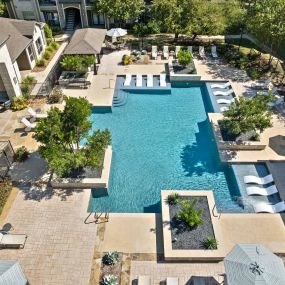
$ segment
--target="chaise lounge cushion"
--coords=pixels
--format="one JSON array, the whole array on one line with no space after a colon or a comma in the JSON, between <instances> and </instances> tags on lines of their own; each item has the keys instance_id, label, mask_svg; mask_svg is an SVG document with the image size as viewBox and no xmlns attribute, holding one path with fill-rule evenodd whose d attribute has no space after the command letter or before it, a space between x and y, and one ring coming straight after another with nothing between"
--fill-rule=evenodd
<instances>
[{"instance_id":1,"label":"chaise lounge cushion","mask_svg":"<svg viewBox=\"0 0 285 285\"><path fill-rule=\"evenodd\" d=\"M23 248L25 244L27 237L27 235L21 234L6 234L0 233L0 246L5 247L16 247Z\"/></svg>"}]
</instances>

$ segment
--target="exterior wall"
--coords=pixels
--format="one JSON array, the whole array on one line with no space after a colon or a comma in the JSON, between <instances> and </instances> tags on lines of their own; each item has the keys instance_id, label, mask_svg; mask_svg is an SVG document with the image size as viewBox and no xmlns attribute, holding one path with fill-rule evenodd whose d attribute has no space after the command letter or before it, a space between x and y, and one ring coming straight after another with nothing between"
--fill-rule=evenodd
<instances>
[{"instance_id":1,"label":"exterior wall","mask_svg":"<svg viewBox=\"0 0 285 285\"><path fill-rule=\"evenodd\" d=\"M16 63L13 64L10 57L6 44L3 44L0 48L0 72L2 80L9 98L11 99L16 96L20 96L22 94L21 91L19 83L21 79L20 73Z\"/></svg>"},{"instance_id":2,"label":"exterior wall","mask_svg":"<svg viewBox=\"0 0 285 285\"><path fill-rule=\"evenodd\" d=\"M34 50L36 58L36 60L42 55L46 47L46 42L44 34L40 27L37 25L35 25L35 28L33 38L33 42ZM36 42L39 38L40 39L42 46L42 50L39 54L37 47Z\"/></svg>"},{"instance_id":3,"label":"exterior wall","mask_svg":"<svg viewBox=\"0 0 285 285\"><path fill-rule=\"evenodd\" d=\"M4 85L4 83L1 77L1 74L0 77L0 92L5 91L6 91L6 89Z\"/></svg>"},{"instance_id":4,"label":"exterior wall","mask_svg":"<svg viewBox=\"0 0 285 285\"><path fill-rule=\"evenodd\" d=\"M19 69L20 70L28 70L33 68L33 65L30 60L27 52L27 48L26 50L24 50L21 54L17 59L17 61L16 59Z\"/></svg>"},{"instance_id":5,"label":"exterior wall","mask_svg":"<svg viewBox=\"0 0 285 285\"><path fill-rule=\"evenodd\" d=\"M16 17L17 19L30 20L34 20L39 21L43 20L41 18L37 0L13 0L14 11L15 11Z\"/></svg>"}]
</instances>

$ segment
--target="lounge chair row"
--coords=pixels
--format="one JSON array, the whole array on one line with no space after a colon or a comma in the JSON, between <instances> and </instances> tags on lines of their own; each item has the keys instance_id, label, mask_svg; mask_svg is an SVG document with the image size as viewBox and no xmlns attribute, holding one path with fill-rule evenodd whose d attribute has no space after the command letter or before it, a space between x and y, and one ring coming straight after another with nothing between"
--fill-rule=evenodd
<instances>
[{"instance_id":1,"label":"lounge chair row","mask_svg":"<svg viewBox=\"0 0 285 285\"><path fill-rule=\"evenodd\" d=\"M23 117L21 121L25 126L25 130L26 132L30 131L36 127L37 123L34 121L44 118L48 117L46 113L39 113L35 112L32 108L28 108L28 112L31 117L30 122L27 118Z\"/></svg>"},{"instance_id":2,"label":"lounge chair row","mask_svg":"<svg viewBox=\"0 0 285 285\"><path fill-rule=\"evenodd\" d=\"M285 211L285 205L284 201L280 201L282 202L277 203L274 205L268 204L264 202L260 202L253 205L254 209L256 213L263 212L273 213L277 213ZM275 185L273 185L266 187L266 188L258 186L250 186L246 188L247 194L250 195L254 195L269 196L278 193L278 191ZM244 182L247 184L251 184L266 185L270 183L274 183L273 177L270 173L268 176L262 177L253 176L253 175L244 176Z\"/></svg>"},{"instance_id":3,"label":"lounge chair row","mask_svg":"<svg viewBox=\"0 0 285 285\"><path fill-rule=\"evenodd\" d=\"M136 284L141 285L150 285L152 284L151 279L151 278L152 277L143 275L138 277L138 283ZM175 277L167 277L165 283L163 284L170 285L178 285L179 283L179 278Z\"/></svg>"},{"instance_id":4,"label":"lounge chair row","mask_svg":"<svg viewBox=\"0 0 285 285\"><path fill-rule=\"evenodd\" d=\"M166 81L166 74L160 74L160 85L161 87L165 87L167 86ZM129 86L131 85L132 75L130 74L126 74L126 77L124 82L124 86ZM142 76L141 74L137 74L136 77L136 87L142 87ZM147 87L153 87L153 76L152 74L148 74L147 77Z\"/></svg>"},{"instance_id":5,"label":"lounge chair row","mask_svg":"<svg viewBox=\"0 0 285 285\"><path fill-rule=\"evenodd\" d=\"M164 59L168 59L169 57L169 47L167 46L163 46L163 48L162 55ZM153 59L157 59L158 51L157 46L152 46L151 57ZM203 59L207 58L206 57L204 46L199 46L199 56ZM211 54L213 58L218 58L216 46L211 46ZM176 46L175 49L175 56L177 59L178 53L183 47L181 46ZM193 52L193 48L192 46L188 46L187 49L189 51L192 53Z\"/></svg>"}]
</instances>

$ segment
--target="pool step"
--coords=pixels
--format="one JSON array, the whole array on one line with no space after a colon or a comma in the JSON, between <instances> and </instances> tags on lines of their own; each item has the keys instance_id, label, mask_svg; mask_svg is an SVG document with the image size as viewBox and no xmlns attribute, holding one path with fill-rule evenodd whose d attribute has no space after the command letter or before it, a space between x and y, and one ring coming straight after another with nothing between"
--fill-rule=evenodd
<instances>
[{"instance_id":1,"label":"pool step","mask_svg":"<svg viewBox=\"0 0 285 285\"><path fill-rule=\"evenodd\" d=\"M124 106L127 102L127 93L123 92L116 92L113 98L113 106L115 107Z\"/></svg>"}]
</instances>

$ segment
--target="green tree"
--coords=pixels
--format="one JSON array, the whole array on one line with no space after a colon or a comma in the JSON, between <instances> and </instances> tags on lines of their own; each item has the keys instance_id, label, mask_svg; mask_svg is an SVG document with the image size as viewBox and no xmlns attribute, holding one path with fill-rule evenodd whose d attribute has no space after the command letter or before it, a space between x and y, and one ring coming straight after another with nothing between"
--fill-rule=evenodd
<instances>
[{"instance_id":1,"label":"green tree","mask_svg":"<svg viewBox=\"0 0 285 285\"><path fill-rule=\"evenodd\" d=\"M178 63L183 66L185 66L189 64L191 61L192 63L193 58L192 57L192 53L187 50L179 50L178 55Z\"/></svg>"},{"instance_id":2,"label":"green tree","mask_svg":"<svg viewBox=\"0 0 285 285\"><path fill-rule=\"evenodd\" d=\"M49 168L53 170L58 176L64 176L70 174L72 170L81 169L85 167L98 168L102 166L103 159L106 148L111 141L111 137L110 133L107 129L103 131L99 130L91 134L90 134L92 126L89 120L92 105L84 98L66 98L66 104L64 110L61 111L57 108L52 108L48 113L48 117L40 120L36 127L34 137L40 143L39 152L43 158L47 161ZM84 139L86 139L86 143L84 147L80 147L80 142Z\"/></svg>"},{"instance_id":3,"label":"green tree","mask_svg":"<svg viewBox=\"0 0 285 285\"><path fill-rule=\"evenodd\" d=\"M122 25L121 24L127 21L137 19L143 12L145 7L145 3L144 0L135 0L137 1L129 0L96 0L94 6L94 11L99 14L105 14L109 19L112 18L119 22L120 27Z\"/></svg>"},{"instance_id":4,"label":"green tree","mask_svg":"<svg viewBox=\"0 0 285 285\"><path fill-rule=\"evenodd\" d=\"M263 132L264 130L272 125L272 113L270 112L270 108L267 103L274 100L272 95L267 96L257 96L251 99L247 98L241 97L239 101L235 103L230 106L229 110L224 112L224 118L221 123L222 125L226 127L229 134L237 136L243 133L251 131L256 131Z\"/></svg>"},{"instance_id":5,"label":"green tree","mask_svg":"<svg viewBox=\"0 0 285 285\"><path fill-rule=\"evenodd\" d=\"M0 17L3 17L5 14L6 9L5 4L6 3L2 0L0 0Z\"/></svg>"}]
</instances>

